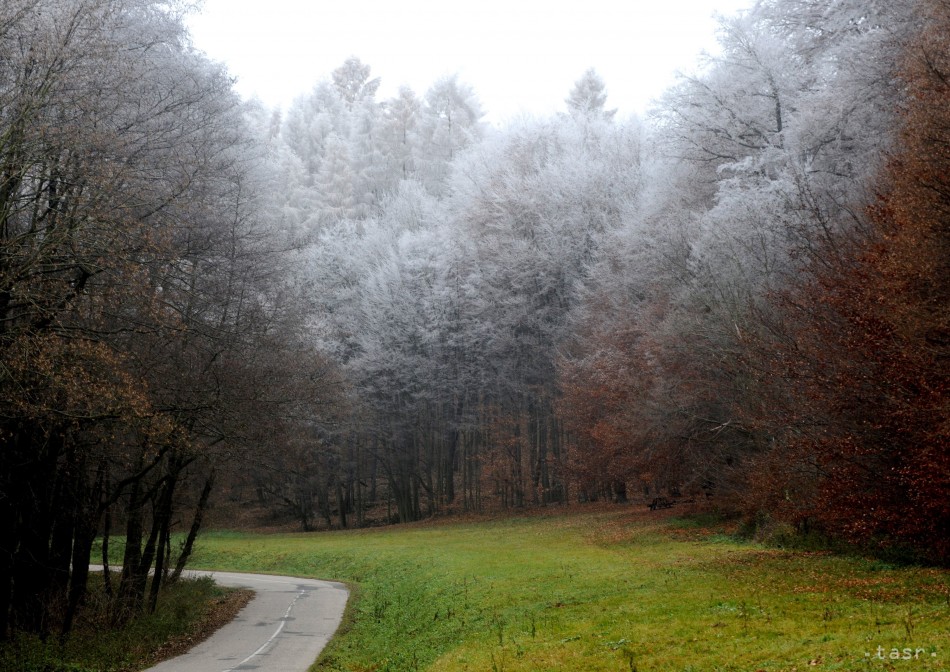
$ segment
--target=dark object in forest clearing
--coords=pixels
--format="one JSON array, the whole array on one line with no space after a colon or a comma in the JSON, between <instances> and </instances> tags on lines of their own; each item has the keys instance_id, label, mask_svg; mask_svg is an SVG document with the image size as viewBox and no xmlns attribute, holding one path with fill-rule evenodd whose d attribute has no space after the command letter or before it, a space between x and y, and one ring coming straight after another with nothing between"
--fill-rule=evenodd
<instances>
[{"instance_id":1,"label":"dark object in forest clearing","mask_svg":"<svg viewBox=\"0 0 950 672\"><path fill-rule=\"evenodd\" d=\"M669 508L674 505L674 501L664 497L656 497L649 505L649 509L652 511L663 508Z\"/></svg>"}]
</instances>

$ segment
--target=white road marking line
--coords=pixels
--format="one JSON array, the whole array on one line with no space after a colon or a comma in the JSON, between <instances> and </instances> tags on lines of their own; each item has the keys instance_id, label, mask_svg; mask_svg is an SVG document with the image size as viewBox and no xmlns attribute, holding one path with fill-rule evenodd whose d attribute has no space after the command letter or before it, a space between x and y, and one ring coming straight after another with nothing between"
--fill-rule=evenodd
<instances>
[{"instance_id":1,"label":"white road marking line","mask_svg":"<svg viewBox=\"0 0 950 672\"><path fill-rule=\"evenodd\" d=\"M277 629L265 643L252 654L234 666L223 671L224 672L232 672L237 668L246 663L263 652L282 631L292 610L296 603L307 591L305 590L300 590L285 612Z\"/></svg>"}]
</instances>

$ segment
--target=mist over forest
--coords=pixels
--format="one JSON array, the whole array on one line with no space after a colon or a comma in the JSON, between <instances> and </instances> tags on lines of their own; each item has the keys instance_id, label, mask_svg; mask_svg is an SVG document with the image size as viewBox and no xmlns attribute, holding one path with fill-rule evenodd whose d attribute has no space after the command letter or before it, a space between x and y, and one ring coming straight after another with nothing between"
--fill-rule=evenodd
<instances>
[{"instance_id":1,"label":"mist over forest","mask_svg":"<svg viewBox=\"0 0 950 672\"><path fill-rule=\"evenodd\" d=\"M648 116L623 118L610 108L610 84L589 70L565 94L562 113L489 126L476 91L455 75L383 100L370 64L351 57L284 111L239 99L225 70L192 48L179 4L149 0L5 0L0 18L0 632L67 630L85 592L94 538L124 535L125 555L114 592L117 621L153 604L166 574L181 572L208 506L254 509L307 530L407 522L448 513L506 511L600 501L631 504L689 500L742 516L753 524L812 530L867 547L908 549L923 560L945 564L950 556L950 78L950 4L945 0L765 0L720 24L721 52L661 96ZM172 549L175 530L188 534L184 547Z\"/></svg>"}]
</instances>

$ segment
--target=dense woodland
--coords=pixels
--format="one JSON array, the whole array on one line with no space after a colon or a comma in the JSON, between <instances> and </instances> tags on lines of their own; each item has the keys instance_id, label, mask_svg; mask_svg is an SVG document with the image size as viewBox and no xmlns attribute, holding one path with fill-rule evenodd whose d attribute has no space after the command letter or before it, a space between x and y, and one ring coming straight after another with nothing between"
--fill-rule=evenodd
<instances>
[{"instance_id":1,"label":"dense woodland","mask_svg":"<svg viewBox=\"0 0 950 672\"><path fill-rule=\"evenodd\" d=\"M284 112L237 98L227 72L191 47L178 3L147 0L5 0L0 18L0 637L17 630L64 635L82 604L95 537L123 537L123 568L106 582L117 623L153 603L163 582L182 569L215 487L291 513L305 529L412 520L450 511L479 511L599 500L645 502L657 496L699 499L764 524L781 523L876 547L910 548L930 561L947 563L950 553L950 8L948 0L762 0L745 15L721 19L720 51L665 94L646 118L621 118L608 107L608 86L591 70L565 92L564 113L489 126L474 90L454 76L382 101L369 65L351 57Z\"/></svg>"}]
</instances>

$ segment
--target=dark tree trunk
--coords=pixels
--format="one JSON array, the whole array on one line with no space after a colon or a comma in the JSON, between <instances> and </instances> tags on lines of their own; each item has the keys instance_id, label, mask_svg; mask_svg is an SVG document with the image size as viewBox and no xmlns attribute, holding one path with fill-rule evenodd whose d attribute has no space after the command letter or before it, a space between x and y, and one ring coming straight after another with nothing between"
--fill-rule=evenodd
<instances>
[{"instance_id":1,"label":"dark tree trunk","mask_svg":"<svg viewBox=\"0 0 950 672\"><path fill-rule=\"evenodd\" d=\"M58 433L50 433L36 459L30 463L21 486L19 502L20 512L16 517L20 524L17 549L13 561L13 588L11 604L14 626L25 631L39 634L45 638L49 631L49 603L53 577L50 568L50 540L52 536L53 520L51 509L57 462L62 451L63 437Z\"/></svg>"},{"instance_id":2,"label":"dark tree trunk","mask_svg":"<svg viewBox=\"0 0 950 672\"><path fill-rule=\"evenodd\" d=\"M126 527L126 544L123 556L121 574L113 616L114 623L124 623L132 614L137 605L135 598L136 593L135 586L136 580L142 560L143 510L145 502L140 499L141 482L137 479L132 485L129 496Z\"/></svg>"},{"instance_id":3,"label":"dark tree trunk","mask_svg":"<svg viewBox=\"0 0 950 672\"><path fill-rule=\"evenodd\" d=\"M111 533L111 516L112 504L107 504L103 513L103 528L101 548L101 560L103 567L103 580L104 592L109 598L113 598L113 593L112 578L110 569L109 552L109 545Z\"/></svg>"},{"instance_id":4,"label":"dark tree trunk","mask_svg":"<svg viewBox=\"0 0 950 672\"><path fill-rule=\"evenodd\" d=\"M193 550L194 544L201 526L215 479L215 472L212 470L204 484L188 535L171 578L172 582L176 580L180 577Z\"/></svg>"},{"instance_id":5,"label":"dark tree trunk","mask_svg":"<svg viewBox=\"0 0 950 672\"><path fill-rule=\"evenodd\" d=\"M65 638L70 632L74 618L87 593L89 569L93 543L95 538L98 519L95 509L85 511L85 515L78 521L73 545L72 564L67 607L64 617L61 633L61 638Z\"/></svg>"},{"instance_id":6,"label":"dark tree trunk","mask_svg":"<svg viewBox=\"0 0 950 672\"><path fill-rule=\"evenodd\" d=\"M160 495L158 504L154 513L152 537L158 532L158 543L155 552L155 568L151 583L149 598L149 610L153 614L157 606L158 595L167 573L166 559L170 542L170 530L174 509L173 505L174 492L176 488L180 471L177 461L172 464L175 471L169 475L164 488ZM151 563L151 558L149 558L149 566Z\"/></svg>"},{"instance_id":7,"label":"dark tree trunk","mask_svg":"<svg viewBox=\"0 0 950 672\"><path fill-rule=\"evenodd\" d=\"M81 504L80 494L85 488L82 460L70 459L65 468L61 469L52 507L53 527L51 536L49 561L50 581L48 608L57 610L66 609L70 579L70 568L73 557L73 550L77 519L82 514L78 508Z\"/></svg>"},{"instance_id":8,"label":"dark tree trunk","mask_svg":"<svg viewBox=\"0 0 950 672\"><path fill-rule=\"evenodd\" d=\"M14 492L16 479L11 467L6 450L0 450L0 486L4 495L0 497L0 641L6 641L9 631L9 619L11 604L13 572L13 559L15 554L17 542L16 508L13 503L15 497Z\"/></svg>"},{"instance_id":9,"label":"dark tree trunk","mask_svg":"<svg viewBox=\"0 0 950 672\"><path fill-rule=\"evenodd\" d=\"M338 479L336 486L336 494L339 513L340 524L341 528L347 528L347 520L346 516L348 503L344 494L344 487L342 481Z\"/></svg>"},{"instance_id":10,"label":"dark tree trunk","mask_svg":"<svg viewBox=\"0 0 950 672\"><path fill-rule=\"evenodd\" d=\"M65 612L60 636L63 641L70 632L74 618L87 593L89 568L93 544L98 527L99 518L102 511L101 503L106 485L107 467L103 462L97 471L96 480L91 488L84 488L81 496L77 501L77 510L75 530L72 550L70 582L67 607ZM106 549L107 530L103 538L103 544Z\"/></svg>"}]
</instances>

